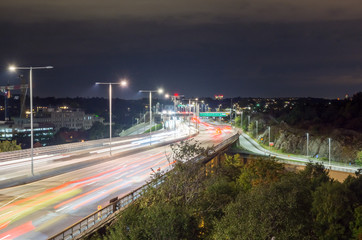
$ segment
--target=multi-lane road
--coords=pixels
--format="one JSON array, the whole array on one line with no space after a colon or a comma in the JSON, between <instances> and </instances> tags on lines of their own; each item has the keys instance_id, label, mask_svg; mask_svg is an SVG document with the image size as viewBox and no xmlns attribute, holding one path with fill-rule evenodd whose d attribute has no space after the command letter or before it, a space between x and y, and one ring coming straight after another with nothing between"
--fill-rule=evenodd
<instances>
[{"instance_id":1,"label":"multi-lane road","mask_svg":"<svg viewBox=\"0 0 362 240\"><path fill-rule=\"evenodd\" d=\"M148 147L150 140L149 136L135 136L131 138L119 139L112 144L112 157L109 156L109 148L106 144L102 147L93 147L65 153L39 154L34 161L36 174L51 172L52 177L45 177L39 181L25 176L29 171L29 159L16 159L1 162L2 181L6 181L13 175L17 175L16 181L20 181L22 176L32 182L25 184L0 189L0 240L11 239L46 239L95 211L101 206L108 204L110 199L116 196L121 196L143 185L150 178L152 171L163 170L168 170L172 168L172 162L168 158L171 154L169 145L161 145L161 143L186 137L189 131L181 127L181 131L155 133L152 137L153 145ZM220 143L234 134L233 130L229 127L215 126L205 123L200 125L200 133L193 138L201 142L203 146L212 146ZM71 165L71 169L64 167Z\"/></svg>"},{"instance_id":2,"label":"multi-lane road","mask_svg":"<svg viewBox=\"0 0 362 240\"><path fill-rule=\"evenodd\" d=\"M310 158L306 156L294 156L290 154L282 154L273 152L266 149L261 146L253 139L245 133L241 133L239 139L240 146L251 153L262 156L271 156L293 164L304 165L309 162L315 162L322 163L328 168L332 170L346 172L353 173L357 171L359 167L357 166L349 166L345 164L334 162L329 163L327 162L322 162L315 159Z\"/></svg>"}]
</instances>

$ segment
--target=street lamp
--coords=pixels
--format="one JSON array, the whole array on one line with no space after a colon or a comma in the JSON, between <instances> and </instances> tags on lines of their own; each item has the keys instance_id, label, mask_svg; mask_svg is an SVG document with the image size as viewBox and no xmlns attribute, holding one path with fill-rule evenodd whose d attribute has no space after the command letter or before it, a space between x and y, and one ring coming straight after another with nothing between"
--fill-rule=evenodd
<instances>
[{"instance_id":1,"label":"street lamp","mask_svg":"<svg viewBox=\"0 0 362 240\"><path fill-rule=\"evenodd\" d=\"M240 118L240 125L242 132L243 130L243 111L241 111Z\"/></svg>"},{"instance_id":2,"label":"street lamp","mask_svg":"<svg viewBox=\"0 0 362 240\"><path fill-rule=\"evenodd\" d=\"M256 120L256 138L258 138L258 120Z\"/></svg>"},{"instance_id":3,"label":"street lamp","mask_svg":"<svg viewBox=\"0 0 362 240\"><path fill-rule=\"evenodd\" d=\"M152 92L157 92L158 94L162 94L164 90L161 88L157 89L159 90L139 90L139 92L145 93L143 92L149 93L149 99L150 115L150 146L151 144L151 139L152 123Z\"/></svg>"},{"instance_id":4,"label":"street lamp","mask_svg":"<svg viewBox=\"0 0 362 240\"><path fill-rule=\"evenodd\" d=\"M309 133L306 133L307 138L307 142L306 151L307 158L309 158Z\"/></svg>"},{"instance_id":5,"label":"street lamp","mask_svg":"<svg viewBox=\"0 0 362 240\"><path fill-rule=\"evenodd\" d=\"M33 133L34 132L33 127L33 104L32 77L32 71L34 70L47 69L51 69L54 67L52 66L32 67L17 67L13 65L11 66L9 66L9 71L14 72L17 70L29 70L29 74L30 102L30 115L31 139L31 173L33 177L34 175L34 164L33 160L34 150L33 142L34 138Z\"/></svg>"},{"instance_id":6,"label":"street lamp","mask_svg":"<svg viewBox=\"0 0 362 240\"><path fill-rule=\"evenodd\" d=\"M247 128L249 132L251 130L249 129L250 127L250 124L251 118L249 114L248 117L248 124Z\"/></svg>"},{"instance_id":7,"label":"street lamp","mask_svg":"<svg viewBox=\"0 0 362 240\"><path fill-rule=\"evenodd\" d=\"M331 169L331 138L328 138L329 147L328 150L329 148L328 154L329 162L329 166Z\"/></svg>"},{"instance_id":8,"label":"street lamp","mask_svg":"<svg viewBox=\"0 0 362 240\"><path fill-rule=\"evenodd\" d=\"M109 135L109 139L110 157L112 154L112 134L112 85L120 85L121 87L125 87L129 84L128 83L126 80L122 80L122 81L118 83L108 82L96 82L96 85L109 85L109 131L110 137Z\"/></svg>"}]
</instances>

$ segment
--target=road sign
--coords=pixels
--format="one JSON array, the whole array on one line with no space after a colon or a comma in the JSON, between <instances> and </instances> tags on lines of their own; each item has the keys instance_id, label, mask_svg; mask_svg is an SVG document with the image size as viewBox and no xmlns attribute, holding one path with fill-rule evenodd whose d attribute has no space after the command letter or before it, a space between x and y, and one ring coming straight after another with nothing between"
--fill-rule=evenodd
<instances>
[{"instance_id":1,"label":"road sign","mask_svg":"<svg viewBox=\"0 0 362 240\"><path fill-rule=\"evenodd\" d=\"M200 112L199 116L202 117L226 117L228 114L229 113L221 112Z\"/></svg>"}]
</instances>

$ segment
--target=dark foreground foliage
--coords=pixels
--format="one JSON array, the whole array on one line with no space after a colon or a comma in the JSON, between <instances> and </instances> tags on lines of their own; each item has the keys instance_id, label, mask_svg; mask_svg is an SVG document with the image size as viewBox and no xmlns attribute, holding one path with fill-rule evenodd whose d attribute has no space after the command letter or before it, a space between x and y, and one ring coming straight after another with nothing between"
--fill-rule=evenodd
<instances>
[{"instance_id":1,"label":"dark foreground foliage","mask_svg":"<svg viewBox=\"0 0 362 240\"><path fill-rule=\"evenodd\" d=\"M338 239L362 239L362 176L349 177L342 183L334 181L328 177L328 172L322 165L309 163L303 171L295 173L285 171L283 165L272 159L262 158L251 160L243 163L238 155L225 157L223 164L212 172L206 170L201 163L177 161L174 170L168 173L164 183L157 188L150 188L143 198L123 211L116 224L108 228L105 234L94 235L91 239L209 239L273 239ZM154 178L158 178L161 174L155 174Z\"/></svg>"}]
</instances>

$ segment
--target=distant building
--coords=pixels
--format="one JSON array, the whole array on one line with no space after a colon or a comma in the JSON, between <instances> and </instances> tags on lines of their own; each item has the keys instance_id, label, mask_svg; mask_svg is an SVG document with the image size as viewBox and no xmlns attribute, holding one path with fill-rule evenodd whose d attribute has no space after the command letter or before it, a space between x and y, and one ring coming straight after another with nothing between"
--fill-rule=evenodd
<instances>
[{"instance_id":1,"label":"distant building","mask_svg":"<svg viewBox=\"0 0 362 240\"><path fill-rule=\"evenodd\" d=\"M14 121L7 122L3 121L0 122L0 141L7 140L18 140L19 143L25 142L29 142L26 139L30 138L31 129L30 128L30 123L29 119L15 118L14 117ZM42 123L34 123L33 132L34 130L34 142L39 142L45 145L53 138L54 132L54 127L52 124Z\"/></svg>"},{"instance_id":2,"label":"distant building","mask_svg":"<svg viewBox=\"0 0 362 240\"><path fill-rule=\"evenodd\" d=\"M104 119L93 114L85 114L85 112L79 109L70 109L66 107L62 107L55 109L56 108L39 107L35 113L34 122L41 123L49 123L54 125L55 131L57 131L61 128L65 127L66 128L77 130L83 129L86 130L91 128L94 122L99 122L103 123Z\"/></svg>"}]
</instances>

